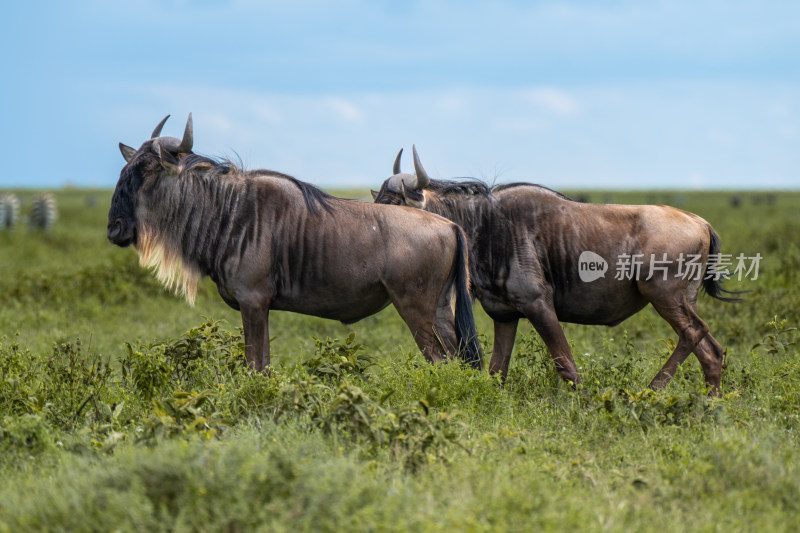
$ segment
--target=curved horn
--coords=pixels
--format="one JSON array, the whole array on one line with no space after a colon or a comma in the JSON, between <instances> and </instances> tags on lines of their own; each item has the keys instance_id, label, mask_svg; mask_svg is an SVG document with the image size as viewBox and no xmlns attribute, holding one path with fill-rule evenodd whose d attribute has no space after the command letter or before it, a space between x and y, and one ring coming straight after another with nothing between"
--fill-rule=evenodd
<instances>
[{"instance_id":1,"label":"curved horn","mask_svg":"<svg viewBox=\"0 0 800 533\"><path fill-rule=\"evenodd\" d=\"M422 189L427 187L430 183L430 179L422 165L414 145L412 145L414 167L417 178L417 183L415 189Z\"/></svg>"},{"instance_id":2,"label":"curved horn","mask_svg":"<svg viewBox=\"0 0 800 533\"><path fill-rule=\"evenodd\" d=\"M396 175L401 173L401 158L403 151L403 149L401 148L395 160L393 167L393 175Z\"/></svg>"},{"instance_id":3,"label":"curved horn","mask_svg":"<svg viewBox=\"0 0 800 533\"><path fill-rule=\"evenodd\" d=\"M165 123L170 116L171 115L168 115L161 120L161 121L152 132L151 139L159 137L161 133L161 131Z\"/></svg>"},{"instance_id":4,"label":"curved horn","mask_svg":"<svg viewBox=\"0 0 800 533\"><path fill-rule=\"evenodd\" d=\"M192 115L190 111L187 121L183 137L180 144L176 150L177 153L187 153L191 151L193 144L193 126Z\"/></svg>"}]
</instances>

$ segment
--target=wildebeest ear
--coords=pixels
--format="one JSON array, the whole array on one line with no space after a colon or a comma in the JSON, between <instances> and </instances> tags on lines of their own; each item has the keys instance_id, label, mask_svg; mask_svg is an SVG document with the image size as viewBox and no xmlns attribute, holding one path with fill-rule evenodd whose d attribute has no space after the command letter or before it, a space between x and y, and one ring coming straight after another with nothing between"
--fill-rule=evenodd
<instances>
[{"instance_id":1,"label":"wildebeest ear","mask_svg":"<svg viewBox=\"0 0 800 533\"><path fill-rule=\"evenodd\" d=\"M405 186L405 182L401 180L401 192L404 200L404 204L409 206L422 209L424 206L424 193L413 189L409 193ZM422 197L422 201L411 197L411 194L417 195Z\"/></svg>"},{"instance_id":2,"label":"wildebeest ear","mask_svg":"<svg viewBox=\"0 0 800 533\"><path fill-rule=\"evenodd\" d=\"M178 157L168 149L162 147L158 138L153 143L152 148L158 157L162 167L170 173L170 174L177 175L179 162Z\"/></svg>"},{"instance_id":3,"label":"wildebeest ear","mask_svg":"<svg viewBox=\"0 0 800 533\"><path fill-rule=\"evenodd\" d=\"M125 162L130 162L137 150L133 148L122 143L119 143L119 147L123 157L127 161Z\"/></svg>"},{"instance_id":4,"label":"wildebeest ear","mask_svg":"<svg viewBox=\"0 0 800 533\"><path fill-rule=\"evenodd\" d=\"M379 194L379 191L371 190L371 195L372 193L373 200L376 200Z\"/></svg>"}]
</instances>

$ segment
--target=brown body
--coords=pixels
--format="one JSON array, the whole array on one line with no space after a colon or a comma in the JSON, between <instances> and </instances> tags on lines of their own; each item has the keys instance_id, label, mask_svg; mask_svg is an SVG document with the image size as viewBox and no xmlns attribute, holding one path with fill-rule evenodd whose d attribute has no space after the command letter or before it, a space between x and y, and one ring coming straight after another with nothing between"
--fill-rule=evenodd
<instances>
[{"instance_id":1,"label":"brown body","mask_svg":"<svg viewBox=\"0 0 800 533\"><path fill-rule=\"evenodd\" d=\"M225 302L242 312L247 361L257 370L264 370L270 363L268 315L271 309L292 311L351 323L394 304L427 359L435 361L461 351L464 358L480 369L481 356L469 303L467 249L462 229L446 219L414 209L375 205L335 198L289 176L269 171L243 171L230 164L191 154L191 117L183 141L159 136L162 123L138 151L121 145L127 164L121 174L109 214L108 238L119 246L135 245L143 265L154 268L161 282L193 300L199 278L211 276Z\"/></svg>"},{"instance_id":2,"label":"brown body","mask_svg":"<svg viewBox=\"0 0 800 533\"><path fill-rule=\"evenodd\" d=\"M270 309L290 311L351 323L377 312L392 303L412 331L416 342L428 359L438 361L447 353L456 354L461 339L457 338L451 304L456 295L456 274L460 251L458 243L460 229L441 217L417 217L419 211L404 212L394 209L372 209L373 205L333 198L325 200L328 207L313 215L305 213L300 194L292 183L279 177L253 176L255 202L260 205L286 206L275 210L264 208L258 219L263 231L256 230L253 242L235 263L223 266L214 278L224 300L241 311L246 334L250 333L254 342L247 342L248 359L261 369L269 364L268 314Z\"/></svg>"},{"instance_id":3,"label":"brown body","mask_svg":"<svg viewBox=\"0 0 800 533\"><path fill-rule=\"evenodd\" d=\"M723 300L718 280L706 279L709 253L719 253L719 239L711 226L699 216L667 206L596 205L575 202L549 189L529 184L506 185L490 189L478 182L441 182L428 179L415 153L416 175L400 174L398 156L394 174L376 195L376 202L413 205L446 217L462 226L469 240L472 281L475 294L495 324L495 343L489 371L507 373L519 318L528 318L548 347L561 377L577 385L580 379L560 322L606 325L618 324L650 303L680 336L676 349L650 385L656 388L664 386L692 350L698 356L707 382L715 391L719 391L723 351L697 312L696 301L701 285L712 295ZM580 279L580 255L589 250L607 262L605 276L589 281ZM632 256L643 258L638 276L627 269L618 270L621 258ZM679 270L691 256L700 266L695 275L683 275Z\"/></svg>"}]
</instances>

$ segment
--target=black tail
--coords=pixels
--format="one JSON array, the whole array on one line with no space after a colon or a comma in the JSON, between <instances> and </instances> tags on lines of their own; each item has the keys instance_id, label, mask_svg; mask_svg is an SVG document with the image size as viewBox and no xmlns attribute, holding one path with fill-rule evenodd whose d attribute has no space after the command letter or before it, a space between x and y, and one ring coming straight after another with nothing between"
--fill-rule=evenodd
<instances>
[{"instance_id":1,"label":"black tail","mask_svg":"<svg viewBox=\"0 0 800 533\"><path fill-rule=\"evenodd\" d=\"M472 310L472 302L469 291L468 252L464 232L459 228L457 232L458 245L457 250L458 257L456 271L456 298L455 325L456 335L459 346L459 353L463 360L474 368L481 370L483 366L483 353L477 335L477 331Z\"/></svg>"},{"instance_id":2,"label":"black tail","mask_svg":"<svg viewBox=\"0 0 800 533\"><path fill-rule=\"evenodd\" d=\"M741 298L729 298L722 295L726 294L740 294L750 291L729 291L722 287L721 280L704 277L702 283L704 290L709 296L722 301L734 303L741 302ZM709 248L709 254L716 254L720 253L721 247L721 241L718 235L709 224L710 243ZM706 274L710 267L706 266Z\"/></svg>"}]
</instances>

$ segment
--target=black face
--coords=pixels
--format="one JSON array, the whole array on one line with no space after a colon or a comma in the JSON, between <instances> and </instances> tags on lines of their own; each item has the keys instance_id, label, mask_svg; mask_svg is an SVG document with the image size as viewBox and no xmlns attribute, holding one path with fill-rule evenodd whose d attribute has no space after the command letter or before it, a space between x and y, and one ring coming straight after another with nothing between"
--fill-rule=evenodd
<instances>
[{"instance_id":1,"label":"black face","mask_svg":"<svg viewBox=\"0 0 800 533\"><path fill-rule=\"evenodd\" d=\"M395 205L403 205L403 201L402 196L398 193L389 190L385 181L380 190L374 199L374 203L382 204Z\"/></svg>"},{"instance_id":2,"label":"black face","mask_svg":"<svg viewBox=\"0 0 800 533\"><path fill-rule=\"evenodd\" d=\"M111 205L108 216L107 237L112 243L122 247L126 247L136 243L137 230L135 215L138 195L147 175L157 169L153 166L158 164L157 160L148 154L149 150L140 150L122 170L111 201Z\"/></svg>"},{"instance_id":3,"label":"black face","mask_svg":"<svg viewBox=\"0 0 800 533\"><path fill-rule=\"evenodd\" d=\"M404 198L403 193L393 190L392 184L390 182L391 178L384 182L374 199L374 203L393 205L408 205L407 199L418 202L421 202L425 199L421 192L409 188L405 190L405 194L406 198Z\"/></svg>"}]
</instances>

